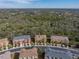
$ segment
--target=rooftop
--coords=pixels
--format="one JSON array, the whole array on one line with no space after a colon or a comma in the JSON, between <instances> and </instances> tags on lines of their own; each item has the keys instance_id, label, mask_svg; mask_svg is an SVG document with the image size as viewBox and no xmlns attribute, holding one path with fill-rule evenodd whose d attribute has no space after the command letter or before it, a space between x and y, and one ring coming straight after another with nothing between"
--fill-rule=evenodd
<instances>
[{"instance_id":1,"label":"rooftop","mask_svg":"<svg viewBox=\"0 0 79 59\"><path fill-rule=\"evenodd\" d=\"M31 49L22 49L20 53L20 57L24 57L33 56L38 56L37 49L38 48L33 48Z\"/></svg>"},{"instance_id":2,"label":"rooftop","mask_svg":"<svg viewBox=\"0 0 79 59\"><path fill-rule=\"evenodd\" d=\"M5 53L0 55L0 59L11 59L11 53L9 51L5 52Z\"/></svg>"},{"instance_id":3,"label":"rooftop","mask_svg":"<svg viewBox=\"0 0 79 59\"><path fill-rule=\"evenodd\" d=\"M51 36L51 40L54 41L66 43L69 43L69 41L68 37L64 36Z\"/></svg>"},{"instance_id":4,"label":"rooftop","mask_svg":"<svg viewBox=\"0 0 79 59\"><path fill-rule=\"evenodd\" d=\"M22 39L20 40L24 39L28 39L32 37L29 35L21 35L23 36L18 36L13 38L13 40L19 40Z\"/></svg>"},{"instance_id":5,"label":"rooftop","mask_svg":"<svg viewBox=\"0 0 79 59\"><path fill-rule=\"evenodd\" d=\"M39 40L46 39L46 35L35 35L35 40Z\"/></svg>"}]
</instances>

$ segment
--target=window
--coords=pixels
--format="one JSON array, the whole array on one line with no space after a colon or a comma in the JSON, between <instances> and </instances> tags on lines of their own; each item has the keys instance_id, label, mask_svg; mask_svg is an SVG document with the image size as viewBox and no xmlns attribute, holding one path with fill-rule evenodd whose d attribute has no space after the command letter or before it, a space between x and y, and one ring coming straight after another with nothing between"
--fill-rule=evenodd
<instances>
[{"instance_id":1,"label":"window","mask_svg":"<svg viewBox=\"0 0 79 59\"><path fill-rule=\"evenodd\" d=\"M51 58L54 59L54 57Z\"/></svg>"},{"instance_id":2,"label":"window","mask_svg":"<svg viewBox=\"0 0 79 59\"><path fill-rule=\"evenodd\" d=\"M34 59L38 59L38 57L36 56L34 56Z\"/></svg>"},{"instance_id":3,"label":"window","mask_svg":"<svg viewBox=\"0 0 79 59\"><path fill-rule=\"evenodd\" d=\"M33 59L32 55L30 58L31 59Z\"/></svg>"},{"instance_id":4,"label":"window","mask_svg":"<svg viewBox=\"0 0 79 59\"><path fill-rule=\"evenodd\" d=\"M61 57L58 59L63 59Z\"/></svg>"},{"instance_id":5,"label":"window","mask_svg":"<svg viewBox=\"0 0 79 59\"><path fill-rule=\"evenodd\" d=\"M29 55L28 58L29 59L31 59Z\"/></svg>"},{"instance_id":6,"label":"window","mask_svg":"<svg viewBox=\"0 0 79 59\"><path fill-rule=\"evenodd\" d=\"M58 59L56 56L55 59Z\"/></svg>"},{"instance_id":7,"label":"window","mask_svg":"<svg viewBox=\"0 0 79 59\"><path fill-rule=\"evenodd\" d=\"M26 59L26 57L22 58L25 59Z\"/></svg>"},{"instance_id":8,"label":"window","mask_svg":"<svg viewBox=\"0 0 79 59\"><path fill-rule=\"evenodd\" d=\"M49 59L49 56L47 56L47 59Z\"/></svg>"},{"instance_id":9,"label":"window","mask_svg":"<svg viewBox=\"0 0 79 59\"><path fill-rule=\"evenodd\" d=\"M19 57L19 59L23 59L23 57Z\"/></svg>"}]
</instances>

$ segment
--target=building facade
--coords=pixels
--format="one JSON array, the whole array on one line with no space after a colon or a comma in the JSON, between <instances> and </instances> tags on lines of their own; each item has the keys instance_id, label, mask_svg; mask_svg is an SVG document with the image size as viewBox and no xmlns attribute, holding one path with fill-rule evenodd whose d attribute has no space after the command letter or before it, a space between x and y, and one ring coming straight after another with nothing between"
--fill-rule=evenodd
<instances>
[{"instance_id":1,"label":"building facade","mask_svg":"<svg viewBox=\"0 0 79 59\"><path fill-rule=\"evenodd\" d=\"M64 49L58 48L60 49L55 48L51 49L53 48L47 48L45 51L45 59L73 59L72 54L70 51Z\"/></svg>"},{"instance_id":2,"label":"building facade","mask_svg":"<svg viewBox=\"0 0 79 59\"><path fill-rule=\"evenodd\" d=\"M35 35L35 45L46 45L46 41L47 39L46 35Z\"/></svg>"},{"instance_id":3,"label":"building facade","mask_svg":"<svg viewBox=\"0 0 79 59\"><path fill-rule=\"evenodd\" d=\"M0 39L0 48L1 50L8 49L9 42L7 38L3 38L5 39Z\"/></svg>"},{"instance_id":4,"label":"building facade","mask_svg":"<svg viewBox=\"0 0 79 59\"><path fill-rule=\"evenodd\" d=\"M31 39L30 35L24 35L22 36L18 36L13 38L13 46L16 47L29 46L31 45Z\"/></svg>"},{"instance_id":5,"label":"building facade","mask_svg":"<svg viewBox=\"0 0 79 59\"><path fill-rule=\"evenodd\" d=\"M68 47L69 41L68 37L62 36L51 36L51 44L52 42L54 46L63 47Z\"/></svg>"}]
</instances>

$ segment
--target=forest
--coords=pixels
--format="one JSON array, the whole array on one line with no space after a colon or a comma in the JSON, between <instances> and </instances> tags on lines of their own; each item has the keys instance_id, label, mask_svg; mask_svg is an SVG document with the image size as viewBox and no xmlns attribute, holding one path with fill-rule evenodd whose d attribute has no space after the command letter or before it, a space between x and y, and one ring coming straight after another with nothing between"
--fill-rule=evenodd
<instances>
[{"instance_id":1,"label":"forest","mask_svg":"<svg viewBox=\"0 0 79 59\"><path fill-rule=\"evenodd\" d=\"M68 36L71 42L75 44L76 43L74 42L79 43L79 10L67 9L68 10L62 9L1 9L0 12L0 38L4 38L6 37L10 39L14 37L14 36L23 35L29 35L33 36L39 34L43 34L48 36L48 37L52 35L57 35Z\"/></svg>"}]
</instances>

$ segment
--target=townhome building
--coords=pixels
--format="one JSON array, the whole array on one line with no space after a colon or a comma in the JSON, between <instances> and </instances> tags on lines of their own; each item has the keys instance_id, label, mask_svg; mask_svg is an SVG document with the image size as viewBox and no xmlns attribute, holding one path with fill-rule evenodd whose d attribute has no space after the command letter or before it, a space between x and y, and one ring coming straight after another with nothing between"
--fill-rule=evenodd
<instances>
[{"instance_id":1,"label":"townhome building","mask_svg":"<svg viewBox=\"0 0 79 59\"><path fill-rule=\"evenodd\" d=\"M19 54L19 59L38 59L38 57L37 48L32 48L28 49L21 49L20 56Z\"/></svg>"},{"instance_id":2,"label":"townhome building","mask_svg":"<svg viewBox=\"0 0 79 59\"><path fill-rule=\"evenodd\" d=\"M46 48L45 51L45 58L43 59L73 59L73 57L71 56L73 56L71 52L65 49L59 48L55 47L57 48L53 47L55 48Z\"/></svg>"},{"instance_id":3,"label":"townhome building","mask_svg":"<svg viewBox=\"0 0 79 59\"><path fill-rule=\"evenodd\" d=\"M4 39L0 39L0 50L8 49L9 42L8 38L2 38Z\"/></svg>"},{"instance_id":4,"label":"townhome building","mask_svg":"<svg viewBox=\"0 0 79 59\"><path fill-rule=\"evenodd\" d=\"M52 42L53 46L64 47L68 47L69 41L68 37L64 36L56 36L52 35L51 38L51 44Z\"/></svg>"},{"instance_id":5,"label":"townhome building","mask_svg":"<svg viewBox=\"0 0 79 59\"><path fill-rule=\"evenodd\" d=\"M46 35L35 35L35 45L46 45L46 41L47 39Z\"/></svg>"},{"instance_id":6,"label":"townhome building","mask_svg":"<svg viewBox=\"0 0 79 59\"><path fill-rule=\"evenodd\" d=\"M13 38L13 46L16 47L29 46L31 45L31 36L29 35L24 35L22 36L18 36Z\"/></svg>"}]
</instances>

